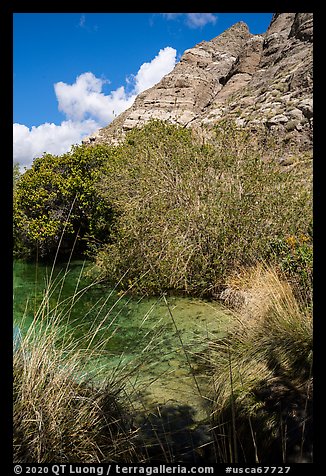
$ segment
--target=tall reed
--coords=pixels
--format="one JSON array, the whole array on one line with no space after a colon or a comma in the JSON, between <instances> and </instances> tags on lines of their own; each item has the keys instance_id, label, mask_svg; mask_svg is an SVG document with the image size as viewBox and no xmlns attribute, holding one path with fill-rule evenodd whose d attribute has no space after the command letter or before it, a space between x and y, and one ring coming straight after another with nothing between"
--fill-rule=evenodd
<instances>
[{"instance_id":1,"label":"tall reed","mask_svg":"<svg viewBox=\"0 0 326 476\"><path fill-rule=\"evenodd\" d=\"M267 463L312 462L312 323L311 308L306 303L298 301L289 284L271 267L260 271L260 285L256 282L256 296L254 287L247 286L247 300L234 313L234 323L226 339L211 343L211 364L213 368L213 397L212 418L215 440L221 460L225 462ZM253 273L255 282L257 275L257 269Z\"/></svg>"},{"instance_id":2,"label":"tall reed","mask_svg":"<svg viewBox=\"0 0 326 476\"><path fill-rule=\"evenodd\" d=\"M14 456L16 462L92 462L115 461L135 462L141 458L140 451L136 452L134 443L137 431L133 426L128 400L124 392L124 382L127 378L127 369L121 365L119 371L106 369L106 378L99 378L96 372L91 372L90 361L97 361L101 354L101 349L105 347L112 336L112 332L108 332L106 339L102 338L98 344L90 346L110 312L106 313L100 324L90 328L89 335L82 336L83 343L88 342L88 346L73 338L70 328L67 324L72 308L80 297L87 289L78 290L78 284L73 296L69 299L61 300L62 284L66 277L67 269L63 276L54 278L52 272L46 288L43 299L36 312L32 323L16 342L13 360L14 378L14 413L13 417L14 437ZM53 303L54 292L59 290L57 301Z\"/></svg>"}]
</instances>

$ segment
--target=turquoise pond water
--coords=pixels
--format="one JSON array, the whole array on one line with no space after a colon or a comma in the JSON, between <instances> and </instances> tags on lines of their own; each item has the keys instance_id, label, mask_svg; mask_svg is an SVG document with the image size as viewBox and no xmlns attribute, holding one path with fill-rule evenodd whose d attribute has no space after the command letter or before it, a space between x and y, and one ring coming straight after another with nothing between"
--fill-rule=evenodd
<instances>
[{"instance_id":1,"label":"turquoise pond water","mask_svg":"<svg viewBox=\"0 0 326 476\"><path fill-rule=\"evenodd\" d=\"M206 395L209 387L209 377L202 369L203 360L198 354L205 355L209 340L224 337L230 317L217 303L184 297L161 297L151 298L122 296L102 283L94 284L94 279L89 276L90 263L79 261L70 262L69 266L60 264L51 271L51 266L14 261L14 324L24 336L30 326L40 326L40 322L46 322L49 327L54 321L63 334L69 334L79 348L89 347L100 351L88 361L89 369L100 368L103 373L116 372L118 368L128 374L128 385L138 390L140 398L152 404L164 403L172 401L193 406L200 410L203 403L199 393ZM46 304L41 306L47 289L48 297Z\"/></svg>"}]
</instances>

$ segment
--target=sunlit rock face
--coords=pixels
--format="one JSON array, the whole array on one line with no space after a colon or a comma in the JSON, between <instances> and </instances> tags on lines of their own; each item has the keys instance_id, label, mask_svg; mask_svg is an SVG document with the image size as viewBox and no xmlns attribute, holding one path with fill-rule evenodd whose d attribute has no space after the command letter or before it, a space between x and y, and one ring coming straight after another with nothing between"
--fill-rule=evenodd
<instances>
[{"instance_id":1,"label":"sunlit rock face","mask_svg":"<svg viewBox=\"0 0 326 476\"><path fill-rule=\"evenodd\" d=\"M209 42L204 41L185 51L180 61L173 70L154 86L138 95L133 105L111 123L83 142L90 143L106 142L118 143L129 129L141 126L151 119L160 119L201 130L211 126L226 118L233 118L240 125L249 125L254 131L258 128L266 128L284 136L289 143L293 142L302 150L311 148L312 142L313 110L312 96L313 78L313 13L275 13L267 32L261 35L251 35L246 24L239 22Z\"/></svg>"}]
</instances>

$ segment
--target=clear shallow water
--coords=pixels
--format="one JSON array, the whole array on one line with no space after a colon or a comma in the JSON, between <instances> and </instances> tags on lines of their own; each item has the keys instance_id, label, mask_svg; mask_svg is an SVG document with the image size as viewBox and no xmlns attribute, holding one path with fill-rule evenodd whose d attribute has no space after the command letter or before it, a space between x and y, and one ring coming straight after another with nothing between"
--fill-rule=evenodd
<instances>
[{"instance_id":1,"label":"clear shallow water","mask_svg":"<svg viewBox=\"0 0 326 476\"><path fill-rule=\"evenodd\" d=\"M203 401L198 392L207 395L209 378L201 368L202 359L198 357L198 353L206 350L208 340L224 337L229 317L218 304L190 298L180 297L134 298L123 296L103 284L91 285L92 281L87 275L90 265L79 261L72 262L67 269L63 264L55 267L51 280L46 318L39 312L40 306L51 275L51 266L15 261L14 266L14 322L24 334L33 321L35 326L43 317L50 324L53 319L58 319L60 328L71 333L73 339L78 341L78 346L85 348L89 345L93 349L102 342L98 356L89 360L89 368L102 368L103 373L124 367L132 371L126 385L137 389L139 401L148 404L163 404L169 402L175 402L189 405L196 408L200 414L203 410Z\"/></svg>"}]
</instances>

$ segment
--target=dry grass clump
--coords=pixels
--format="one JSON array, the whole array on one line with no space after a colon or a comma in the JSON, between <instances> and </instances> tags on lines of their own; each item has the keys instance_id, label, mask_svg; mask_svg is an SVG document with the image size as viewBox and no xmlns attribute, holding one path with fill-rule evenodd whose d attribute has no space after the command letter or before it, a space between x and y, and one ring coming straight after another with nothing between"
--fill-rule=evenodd
<instances>
[{"instance_id":1,"label":"dry grass clump","mask_svg":"<svg viewBox=\"0 0 326 476\"><path fill-rule=\"evenodd\" d=\"M92 369L90 362L95 362L105 344L103 340L91 349L89 344L84 343L95 341L102 324L95 329L91 328L88 335L82 335L80 343L69 330L68 322L72 307L87 288L77 292L70 299L60 300L60 292L57 303L53 306L53 292L62 284L65 277L52 280L52 272L43 298L27 331L20 332L18 326L14 343L13 370L13 383L14 411L13 415L14 457L15 462L41 463L50 462L79 462L90 463L114 461L134 462L138 460L134 442L137 431L133 428L124 390L124 368L120 371L108 369L103 379L103 369ZM112 334L108 332L107 340Z\"/></svg>"},{"instance_id":2,"label":"dry grass clump","mask_svg":"<svg viewBox=\"0 0 326 476\"><path fill-rule=\"evenodd\" d=\"M14 353L14 457L16 462L86 462L91 463L107 461L135 461L135 453L133 445L134 433L130 425L130 420L123 404L122 389L109 380L97 386L83 369L81 353L72 345L64 350L56 345L57 333L53 327L49 333L44 333L29 331L28 335L22 340L20 348Z\"/></svg>"},{"instance_id":3,"label":"dry grass clump","mask_svg":"<svg viewBox=\"0 0 326 476\"><path fill-rule=\"evenodd\" d=\"M294 302L297 306L297 301L293 299L292 292L289 282L285 279L280 280L279 276L274 268L261 262L249 267L240 269L229 275L226 279L226 288L221 292L220 297L224 302L224 304L238 311L241 315L241 319L247 317L251 320L255 320L265 316L269 308L282 300L282 295L287 301L290 295L291 299L290 307Z\"/></svg>"},{"instance_id":4,"label":"dry grass clump","mask_svg":"<svg viewBox=\"0 0 326 476\"><path fill-rule=\"evenodd\" d=\"M213 385L214 389L212 416L215 427L215 440L221 460L225 462L269 463L302 462L311 461L312 457L312 318L307 303L299 302L294 295L290 286L271 268L261 267L243 277L243 281L250 284L247 300L241 304L235 317L235 325L230 331L228 337L221 342L212 343L211 361L214 367Z\"/></svg>"}]
</instances>

